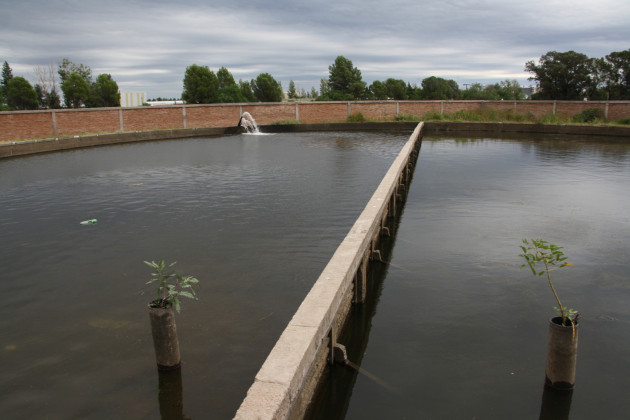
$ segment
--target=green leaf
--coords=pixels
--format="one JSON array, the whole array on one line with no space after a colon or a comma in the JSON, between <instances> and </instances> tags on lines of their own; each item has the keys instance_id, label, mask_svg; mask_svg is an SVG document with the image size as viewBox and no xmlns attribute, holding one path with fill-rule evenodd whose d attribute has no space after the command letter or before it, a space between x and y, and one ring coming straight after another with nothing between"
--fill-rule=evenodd
<instances>
[{"instance_id":1,"label":"green leaf","mask_svg":"<svg viewBox=\"0 0 630 420\"><path fill-rule=\"evenodd\" d=\"M186 291L180 291L179 294L181 296L187 297L188 298L195 299L195 296L192 294Z\"/></svg>"}]
</instances>

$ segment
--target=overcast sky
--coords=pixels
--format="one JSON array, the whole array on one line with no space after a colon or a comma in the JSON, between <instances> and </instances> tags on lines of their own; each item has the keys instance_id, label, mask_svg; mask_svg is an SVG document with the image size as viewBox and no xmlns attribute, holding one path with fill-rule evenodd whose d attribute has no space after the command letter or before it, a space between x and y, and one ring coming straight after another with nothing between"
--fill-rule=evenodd
<instances>
[{"instance_id":1,"label":"overcast sky","mask_svg":"<svg viewBox=\"0 0 630 420\"><path fill-rule=\"evenodd\" d=\"M192 64L207 65L215 72L224 65L237 79L249 80L264 72L269 73L287 89L291 79L302 89L319 88L320 79L328 77L328 68L340 54L349 59L361 70L364 82L394 78L419 85L424 77L435 76L456 80L460 85L477 82L485 84L514 78L523 85L532 85L524 68L526 61L537 60L548 51L576 51L594 58L630 48L630 0L524 0L378 0L265 0L170 0L0 0L0 62L8 61L14 76L22 76L35 83L34 67L58 63L64 57L91 67L94 75L110 73L122 91L145 91L149 97L180 97L185 69Z\"/></svg>"}]
</instances>

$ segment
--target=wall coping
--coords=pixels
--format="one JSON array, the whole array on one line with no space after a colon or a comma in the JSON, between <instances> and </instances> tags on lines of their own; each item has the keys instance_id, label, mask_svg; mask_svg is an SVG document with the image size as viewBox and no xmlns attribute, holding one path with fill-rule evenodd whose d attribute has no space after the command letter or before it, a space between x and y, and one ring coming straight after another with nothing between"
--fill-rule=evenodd
<instances>
[{"instance_id":1,"label":"wall coping","mask_svg":"<svg viewBox=\"0 0 630 420\"><path fill-rule=\"evenodd\" d=\"M339 246L282 334L255 377L254 383L249 390L245 399L236 414L235 419L277 419L290 417L293 404L297 399L311 366L315 363L316 358L321 346L327 342L327 337L345 296L351 288L356 273L363 258L370 246L372 239L380 228L381 221L389 203L390 198L399 182L400 175L406 167L416 143L420 137L424 124L419 123L384 177L373 195L345 238Z\"/></svg>"},{"instance_id":2,"label":"wall coping","mask_svg":"<svg viewBox=\"0 0 630 420\"><path fill-rule=\"evenodd\" d=\"M0 143L0 159L10 157L78 148L127 143L131 142L237 134L241 131L236 127L209 127L199 128L122 132L81 136L58 137L34 140L4 141ZM549 134L562 134L578 136L596 136L625 141L630 138L630 127L620 126L560 125L514 123L449 122L448 122L424 122L426 133L453 132L483 132ZM310 124L264 125L260 127L266 132L341 131L347 130L360 131L395 130L412 130L418 122L371 122L369 123L334 123Z\"/></svg>"},{"instance_id":3,"label":"wall coping","mask_svg":"<svg viewBox=\"0 0 630 420\"><path fill-rule=\"evenodd\" d=\"M615 101L597 100L588 101L572 100L354 100L352 101L296 101L274 102L255 102L233 103L186 104L170 104L151 106L123 107L76 108L45 109L35 110L5 111L0 111L0 115L48 113L89 112L119 110L141 110L165 108L183 108L206 107L233 107L294 105L340 104L339 105L370 103L456 103L513 103L560 104L564 103L569 104L596 104L601 105L630 104L630 100L619 100Z\"/></svg>"}]
</instances>

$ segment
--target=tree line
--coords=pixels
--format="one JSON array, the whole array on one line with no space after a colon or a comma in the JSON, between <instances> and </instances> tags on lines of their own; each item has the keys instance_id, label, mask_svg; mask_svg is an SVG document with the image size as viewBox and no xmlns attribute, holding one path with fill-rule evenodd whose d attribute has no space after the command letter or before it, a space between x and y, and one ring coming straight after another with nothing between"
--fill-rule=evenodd
<instances>
[{"instance_id":1,"label":"tree line","mask_svg":"<svg viewBox=\"0 0 630 420\"><path fill-rule=\"evenodd\" d=\"M118 85L110 74L100 74L93 80L91 68L83 64L76 64L65 57L57 66L35 67L34 72L37 82L34 86L22 76L14 76L10 66L5 60L2 69L2 77L0 83L0 109L15 110L53 109L62 108L62 102L57 83L57 75L59 76L61 93L63 93L64 106L68 108L91 107L115 107L120 106L120 95Z\"/></svg>"},{"instance_id":2,"label":"tree line","mask_svg":"<svg viewBox=\"0 0 630 420\"><path fill-rule=\"evenodd\" d=\"M590 58L583 54L574 51L562 52L551 51L540 57L538 65L531 60L525 64L525 70L533 75L529 79L537 84L532 99L547 100L630 100L630 50L611 53L602 58ZM340 55L329 68L329 78L321 80L319 100L352 100L375 99L416 100L521 100L526 98L522 88L516 80L506 80L499 83L484 86L479 83L472 84L464 90L460 90L456 81L433 76L423 79L419 87L398 79L390 78L384 81L375 81L368 86L362 79L360 70L352 65L352 61Z\"/></svg>"},{"instance_id":3,"label":"tree line","mask_svg":"<svg viewBox=\"0 0 630 420\"><path fill-rule=\"evenodd\" d=\"M474 83L461 90L456 81L434 76L424 78L419 86L400 79L389 78L383 81L376 80L369 85L362 80L361 71L347 58L339 55L330 66L328 78L320 80L319 92L314 86L310 91L299 91L291 79L287 93L289 99L310 98L322 101L353 100L521 100L526 98L523 89L516 80L506 80L498 83L486 85ZM611 53L602 58L590 58L584 54L573 51L562 52L550 51L540 57L537 63L531 61L525 62L525 70L532 75L528 78L537 85L531 99L548 100L630 100L630 49ZM8 62L4 62L0 84L0 109L14 110L62 107L55 73L58 74L65 107L85 107L120 106L120 96L117 84L109 74L100 74L93 81L91 68L82 64L77 65L65 57L56 68L52 64L46 68L37 67L34 72L38 81L34 87L23 77L14 77ZM207 66L193 64L186 68L183 83L182 100L189 104L256 102L280 102L285 98L281 83L268 73L261 73L254 79L237 82L227 68L222 67L215 73Z\"/></svg>"},{"instance_id":4,"label":"tree line","mask_svg":"<svg viewBox=\"0 0 630 420\"><path fill-rule=\"evenodd\" d=\"M434 76L423 79L420 86L413 85L400 79L389 78L384 81L377 80L368 85L362 81L361 71L352 65L352 61L340 55L329 68L329 79L321 79L319 100L385 100L389 99L398 100L452 100L456 99L469 100L520 100L525 99L525 94L516 80L508 80L498 83L484 86L478 83L471 85L469 89L461 91L456 81Z\"/></svg>"},{"instance_id":5,"label":"tree line","mask_svg":"<svg viewBox=\"0 0 630 420\"><path fill-rule=\"evenodd\" d=\"M538 64L533 61L528 61L525 66L525 70L533 75L529 79L536 81L538 90L533 99L560 100L579 100L583 99L596 100L630 100L630 49L622 51L613 52L602 58L590 58L584 54L573 51L563 52L551 51L540 57Z\"/></svg>"},{"instance_id":6,"label":"tree line","mask_svg":"<svg viewBox=\"0 0 630 420\"><path fill-rule=\"evenodd\" d=\"M194 64L186 68L183 84L182 100L191 104L214 103L265 102L279 102L283 100L283 92L281 84L268 73L262 73L250 81L239 80L237 85L233 76L225 67L221 67L216 74L207 66Z\"/></svg>"},{"instance_id":7,"label":"tree line","mask_svg":"<svg viewBox=\"0 0 630 420\"><path fill-rule=\"evenodd\" d=\"M387 99L404 100L433 99L437 100L450 99L526 99L517 81L506 81L485 87L480 84L474 84L467 91L461 91L455 81L432 76L423 80L421 87L414 86L402 80L390 78L385 81L375 81L369 86L362 80L361 71L352 65L352 61L340 55L329 68L329 78L321 80L319 92L313 87L310 91L299 91L291 79L287 93L288 99L309 98L324 101L366 100L370 99L383 100ZM268 73L263 73L250 81L239 80L238 85L231 74L224 66L215 73L207 67L194 64L186 68L183 84L184 88L181 98L188 103L273 102L281 102L284 95L281 84Z\"/></svg>"},{"instance_id":8,"label":"tree line","mask_svg":"<svg viewBox=\"0 0 630 420\"><path fill-rule=\"evenodd\" d=\"M329 77L320 81L319 93L313 86L310 92L300 92L291 80L289 84L288 98L311 98L321 101L380 100L519 100L527 99L523 89L516 80L505 80L498 83L485 85L474 83L462 90L456 81L433 76L423 79L419 87L400 79L389 78L384 81L376 80L369 85L362 80L361 71L346 57L339 55L329 67ZM530 61L525 64L525 70L533 75L528 79L535 82L536 87L531 99L546 100L630 100L630 50L611 53L602 58L590 58L583 54L572 51L564 52L551 51L540 57L539 64ZM223 66L217 74L218 82L214 81L214 73L207 68L203 67L208 83L192 75L200 71L199 66L193 65L187 69L182 99L190 103L189 91L209 91L206 102L243 102L252 101L273 102L282 101L282 87L271 75L264 73L264 80L239 81L238 87L227 70ZM223 87L221 71L229 76L232 95L227 98L219 93ZM256 89L259 85L268 86L267 91L275 91L273 95L260 94ZM201 103L197 94L193 103ZM239 89L242 95L235 95Z\"/></svg>"}]
</instances>

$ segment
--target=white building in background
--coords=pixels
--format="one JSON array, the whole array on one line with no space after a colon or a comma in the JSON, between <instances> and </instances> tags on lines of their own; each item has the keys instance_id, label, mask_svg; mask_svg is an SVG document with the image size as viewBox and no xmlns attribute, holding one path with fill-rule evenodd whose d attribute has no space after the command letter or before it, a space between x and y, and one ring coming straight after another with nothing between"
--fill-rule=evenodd
<instances>
[{"instance_id":1,"label":"white building in background","mask_svg":"<svg viewBox=\"0 0 630 420\"><path fill-rule=\"evenodd\" d=\"M146 92L126 92L120 91L120 99L121 107L132 107L141 106L147 102L146 97Z\"/></svg>"}]
</instances>

